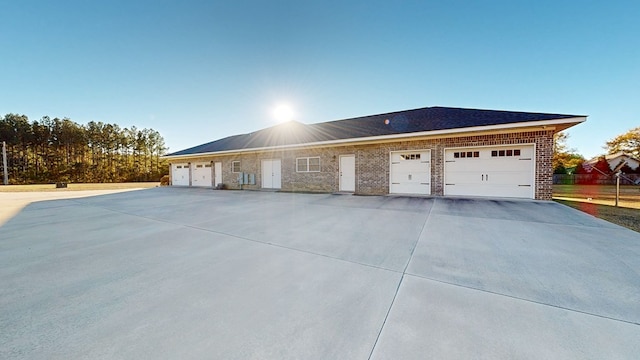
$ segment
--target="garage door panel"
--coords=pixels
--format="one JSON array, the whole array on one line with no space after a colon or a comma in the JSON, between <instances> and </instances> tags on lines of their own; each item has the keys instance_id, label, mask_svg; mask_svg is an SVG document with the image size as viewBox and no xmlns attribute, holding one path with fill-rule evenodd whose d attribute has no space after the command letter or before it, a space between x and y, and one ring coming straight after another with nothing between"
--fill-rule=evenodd
<instances>
[{"instance_id":1,"label":"garage door panel","mask_svg":"<svg viewBox=\"0 0 640 360\"><path fill-rule=\"evenodd\" d=\"M393 188L396 190L395 193L402 194L409 194L428 195L430 192L430 184L424 183L426 184L418 183L413 183L411 184L402 184L402 186L394 186Z\"/></svg>"},{"instance_id":2,"label":"garage door panel","mask_svg":"<svg viewBox=\"0 0 640 360\"><path fill-rule=\"evenodd\" d=\"M471 177L475 176L476 172L458 171L454 172L447 173L446 182L451 184L466 183L473 182Z\"/></svg>"},{"instance_id":3,"label":"garage door panel","mask_svg":"<svg viewBox=\"0 0 640 360\"><path fill-rule=\"evenodd\" d=\"M511 184L493 184L488 186L487 191L487 195L484 196L504 197L527 198L531 197L531 187L519 186Z\"/></svg>"},{"instance_id":4,"label":"garage door panel","mask_svg":"<svg viewBox=\"0 0 640 360\"><path fill-rule=\"evenodd\" d=\"M508 160L501 159L497 160L493 159L489 159L480 163L480 170L487 171L505 171L506 168L508 171L519 172L528 172L532 164L531 160L508 159Z\"/></svg>"},{"instance_id":5,"label":"garage door panel","mask_svg":"<svg viewBox=\"0 0 640 360\"><path fill-rule=\"evenodd\" d=\"M525 185L531 185L531 179L530 174L522 172L504 171L495 171L487 174L488 180L491 184L504 184Z\"/></svg>"},{"instance_id":6,"label":"garage door panel","mask_svg":"<svg viewBox=\"0 0 640 360\"><path fill-rule=\"evenodd\" d=\"M445 163L448 169L455 171L468 171L472 172L477 171L482 171L483 167L482 163L476 159L469 159L467 160L464 159L460 160L452 160Z\"/></svg>"},{"instance_id":7,"label":"garage door panel","mask_svg":"<svg viewBox=\"0 0 640 360\"><path fill-rule=\"evenodd\" d=\"M212 170L211 163L196 163L192 165L192 186L203 187L208 187L212 186Z\"/></svg>"},{"instance_id":8,"label":"garage door panel","mask_svg":"<svg viewBox=\"0 0 640 360\"><path fill-rule=\"evenodd\" d=\"M428 182L430 181L428 172L418 170L410 171L398 170L400 171L393 171L391 177L391 182L409 182L407 183L416 182Z\"/></svg>"},{"instance_id":9,"label":"garage door panel","mask_svg":"<svg viewBox=\"0 0 640 360\"><path fill-rule=\"evenodd\" d=\"M512 145L480 148L450 149L445 149L445 195L506 197L533 198L534 172L533 160L534 150L533 145Z\"/></svg>"},{"instance_id":10,"label":"garage door panel","mask_svg":"<svg viewBox=\"0 0 640 360\"><path fill-rule=\"evenodd\" d=\"M172 185L177 186L189 186L189 164L172 164Z\"/></svg>"},{"instance_id":11,"label":"garage door panel","mask_svg":"<svg viewBox=\"0 0 640 360\"><path fill-rule=\"evenodd\" d=\"M389 182L390 180L389 192L397 194L416 194L427 195L431 193L431 174L430 151L419 150L407 151L392 152L390 157L391 161Z\"/></svg>"}]
</instances>

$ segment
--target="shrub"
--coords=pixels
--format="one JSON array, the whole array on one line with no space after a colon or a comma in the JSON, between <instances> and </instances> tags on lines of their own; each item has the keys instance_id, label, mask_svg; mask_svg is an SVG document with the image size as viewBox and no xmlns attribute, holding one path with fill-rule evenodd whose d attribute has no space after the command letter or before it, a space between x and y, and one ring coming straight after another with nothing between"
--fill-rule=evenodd
<instances>
[{"instance_id":1,"label":"shrub","mask_svg":"<svg viewBox=\"0 0 640 360\"><path fill-rule=\"evenodd\" d=\"M168 186L169 184L169 179L170 181L169 175L164 175L160 180L160 186Z\"/></svg>"}]
</instances>

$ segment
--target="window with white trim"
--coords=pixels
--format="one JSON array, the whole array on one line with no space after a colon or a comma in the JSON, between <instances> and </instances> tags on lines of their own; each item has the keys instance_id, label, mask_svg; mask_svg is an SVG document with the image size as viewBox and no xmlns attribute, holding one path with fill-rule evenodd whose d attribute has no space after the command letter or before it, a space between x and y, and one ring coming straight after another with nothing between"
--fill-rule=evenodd
<instances>
[{"instance_id":1,"label":"window with white trim","mask_svg":"<svg viewBox=\"0 0 640 360\"><path fill-rule=\"evenodd\" d=\"M296 172L320 172L320 157L305 157L303 158L296 158Z\"/></svg>"},{"instance_id":2,"label":"window with white trim","mask_svg":"<svg viewBox=\"0 0 640 360\"><path fill-rule=\"evenodd\" d=\"M232 161L231 167L232 173L240 173L241 171L241 162L239 161Z\"/></svg>"}]
</instances>

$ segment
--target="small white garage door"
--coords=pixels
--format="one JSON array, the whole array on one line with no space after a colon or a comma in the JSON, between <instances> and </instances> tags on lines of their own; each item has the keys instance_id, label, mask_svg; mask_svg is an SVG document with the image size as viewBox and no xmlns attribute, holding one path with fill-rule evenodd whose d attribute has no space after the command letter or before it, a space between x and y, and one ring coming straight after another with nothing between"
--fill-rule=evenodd
<instances>
[{"instance_id":1,"label":"small white garage door","mask_svg":"<svg viewBox=\"0 0 640 360\"><path fill-rule=\"evenodd\" d=\"M262 160L262 188L273 189L281 189L281 160L276 159L274 160Z\"/></svg>"},{"instance_id":2,"label":"small white garage door","mask_svg":"<svg viewBox=\"0 0 640 360\"><path fill-rule=\"evenodd\" d=\"M206 163L196 163L192 164L192 182L191 186L206 187L212 187L212 166L210 162Z\"/></svg>"},{"instance_id":3,"label":"small white garage door","mask_svg":"<svg viewBox=\"0 0 640 360\"><path fill-rule=\"evenodd\" d=\"M391 152L390 165L390 187L389 192L393 194L416 194L427 195L431 193L431 154L429 150L416 150L412 151L405 151Z\"/></svg>"},{"instance_id":4,"label":"small white garage door","mask_svg":"<svg viewBox=\"0 0 640 360\"><path fill-rule=\"evenodd\" d=\"M502 197L525 198L534 198L534 145L514 145L509 146L451 149L445 149L445 195Z\"/></svg>"},{"instance_id":5,"label":"small white garage door","mask_svg":"<svg viewBox=\"0 0 640 360\"><path fill-rule=\"evenodd\" d=\"M172 186L189 186L189 164L185 163L186 164L172 164Z\"/></svg>"}]
</instances>

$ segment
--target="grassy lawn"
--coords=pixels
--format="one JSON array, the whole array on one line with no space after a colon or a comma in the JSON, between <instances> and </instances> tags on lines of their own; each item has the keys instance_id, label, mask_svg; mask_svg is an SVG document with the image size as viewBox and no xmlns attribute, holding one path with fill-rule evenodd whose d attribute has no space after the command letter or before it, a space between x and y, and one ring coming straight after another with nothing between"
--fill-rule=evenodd
<instances>
[{"instance_id":1,"label":"grassy lawn","mask_svg":"<svg viewBox=\"0 0 640 360\"><path fill-rule=\"evenodd\" d=\"M614 207L616 190L615 186L611 185L554 185L553 197L555 201L590 214L597 217L622 226L626 227L635 231L640 232L640 186L620 186L620 196L619 207Z\"/></svg>"},{"instance_id":2,"label":"grassy lawn","mask_svg":"<svg viewBox=\"0 0 640 360\"><path fill-rule=\"evenodd\" d=\"M630 229L640 233L640 209L624 208L605 205L601 205L592 203L572 201L562 200L554 200L557 202L585 212L602 219Z\"/></svg>"},{"instance_id":3,"label":"grassy lawn","mask_svg":"<svg viewBox=\"0 0 640 360\"><path fill-rule=\"evenodd\" d=\"M159 186L159 182L136 182L134 183L69 183L67 188L63 188L57 189L55 184L18 185L0 185L0 192L33 192L54 191L58 192L67 191L96 190L115 190L141 188L150 188Z\"/></svg>"}]
</instances>

